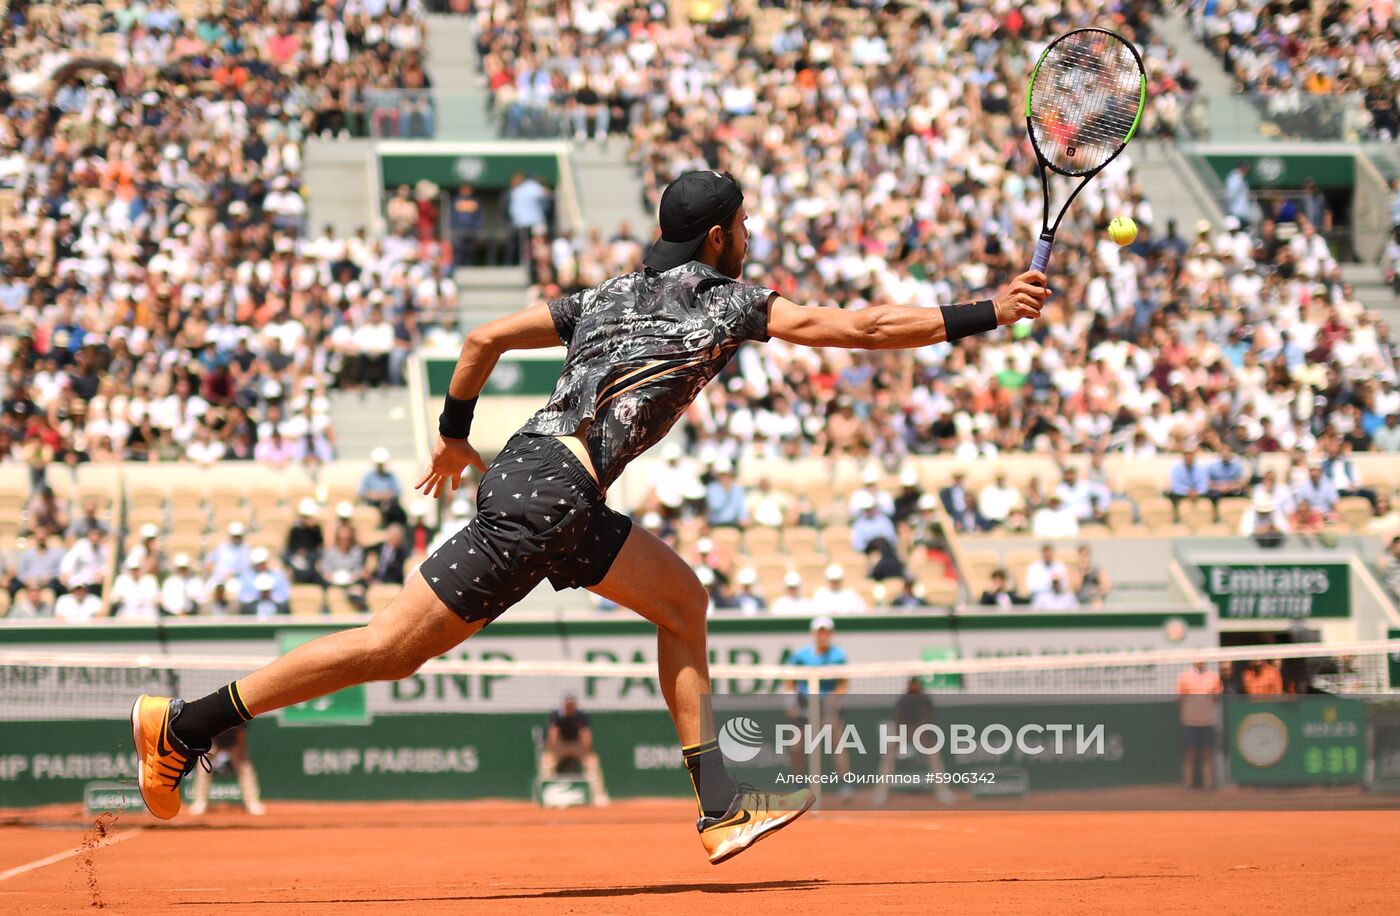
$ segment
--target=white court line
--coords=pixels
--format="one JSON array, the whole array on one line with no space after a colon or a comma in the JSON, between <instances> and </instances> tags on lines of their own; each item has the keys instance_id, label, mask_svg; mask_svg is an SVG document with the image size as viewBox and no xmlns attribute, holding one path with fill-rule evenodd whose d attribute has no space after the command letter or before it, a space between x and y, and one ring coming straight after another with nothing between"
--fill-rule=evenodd
<instances>
[{"instance_id":1,"label":"white court line","mask_svg":"<svg viewBox=\"0 0 1400 916\"><path fill-rule=\"evenodd\" d=\"M138 827L118 834L114 834L91 846L78 846L23 865L17 866L0 872L0 882L68 859L90 850L100 849L131 838L143 832L144 828Z\"/></svg>"}]
</instances>

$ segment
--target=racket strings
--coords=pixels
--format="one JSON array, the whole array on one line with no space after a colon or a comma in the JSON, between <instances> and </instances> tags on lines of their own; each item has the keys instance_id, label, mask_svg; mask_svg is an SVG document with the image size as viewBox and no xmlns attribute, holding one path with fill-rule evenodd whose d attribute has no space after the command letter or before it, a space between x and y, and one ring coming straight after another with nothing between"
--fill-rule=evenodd
<instances>
[{"instance_id":1,"label":"racket strings","mask_svg":"<svg viewBox=\"0 0 1400 916\"><path fill-rule=\"evenodd\" d=\"M1108 162L1127 139L1137 119L1141 104L1142 73L1136 57L1123 41L1097 32L1082 36L1071 36L1056 43L1047 53L1036 72L1030 98L1030 120L1035 141L1051 167L1067 174L1084 174Z\"/></svg>"}]
</instances>

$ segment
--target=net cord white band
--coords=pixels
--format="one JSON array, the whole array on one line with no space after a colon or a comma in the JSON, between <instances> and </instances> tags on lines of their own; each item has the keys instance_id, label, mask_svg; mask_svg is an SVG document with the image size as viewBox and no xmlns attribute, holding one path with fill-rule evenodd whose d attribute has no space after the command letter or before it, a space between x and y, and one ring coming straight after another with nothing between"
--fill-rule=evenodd
<instances>
[{"instance_id":1,"label":"net cord white band","mask_svg":"<svg viewBox=\"0 0 1400 916\"><path fill-rule=\"evenodd\" d=\"M1335 643L1260 645L1225 648L1193 648L1137 652L942 660L924 660L823 666L822 678L838 677L847 679L1056 670L1107 667L1118 665L1188 665L1196 661L1246 661L1262 658L1325 658L1351 656L1400 655L1400 639ZM133 669L174 668L185 670L252 671L276 660L270 656L198 656L4 651L0 653L0 666L32 667L41 666ZM657 667L650 663L535 662L461 659L428 661L419 671L423 674L500 676L518 675L608 678L655 678ZM716 665L710 666L711 679L746 678L804 681L813 677L812 667L788 665Z\"/></svg>"}]
</instances>

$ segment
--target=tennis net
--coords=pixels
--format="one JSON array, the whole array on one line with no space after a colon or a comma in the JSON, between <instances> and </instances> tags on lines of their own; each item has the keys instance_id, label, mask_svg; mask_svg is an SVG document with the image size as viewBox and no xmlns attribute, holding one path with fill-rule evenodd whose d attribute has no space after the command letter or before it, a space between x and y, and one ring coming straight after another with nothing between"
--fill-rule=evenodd
<instances>
[{"instance_id":1,"label":"tennis net","mask_svg":"<svg viewBox=\"0 0 1400 916\"><path fill-rule=\"evenodd\" d=\"M1400 787L1400 640L1313 645L1280 645L1046 657L946 659L819 668L785 665L713 665L713 709L720 736L791 735L792 740L730 757L737 772L750 762L762 772L738 774L759 784L780 771L818 773L831 769L834 749L791 727L855 729L867 745L853 756L848 771L867 775L924 769L905 747L891 764L881 729L908 716L912 694L928 698L929 722L1010 730L1078 722L1102 759L1086 757L1079 741L1044 758L1022 748L977 747L962 756L944 745L939 771L999 773L1004 787L1080 791L1169 784L1180 780L1182 744L1178 687L1187 672L1218 672L1224 694L1213 709L1218 778L1269 786ZM477 660L434 660L406 680L360 686L258 718L247 729L267 799L370 800L538 797L539 752L552 713L570 693L590 719L594 742L613 797L683 795L689 792L675 735L652 664ZM199 697L269 661L268 657L0 651L0 808L77 802L96 784L132 786L136 774L127 716L138 693Z\"/></svg>"}]
</instances>

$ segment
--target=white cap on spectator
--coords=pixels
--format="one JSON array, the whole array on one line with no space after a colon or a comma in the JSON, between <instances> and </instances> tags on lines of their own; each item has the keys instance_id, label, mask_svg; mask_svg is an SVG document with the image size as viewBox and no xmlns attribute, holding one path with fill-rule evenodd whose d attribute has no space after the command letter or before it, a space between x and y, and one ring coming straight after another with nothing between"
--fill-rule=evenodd
<instances>
[{"instance_id":1,"label":"white cap on spectator","mask_svg":"<svg viewBox=\"0 0 1400 916\"><path fill-rule=\"evenodd\" d=\"M316 515L319 507L315 499L308 497L303 499L299 502L298 511L301 516L311 517Z\"/></svg>"},{"instance_id":2,"label":"white cap on spectator","mask_svg":"<svg viewBox=\"0 0 1400 916\"><path fill-rule=\"evenodd\" d=\"M471 505L469 500L464 496L459 496L451 502L450 510L453 516L464 517L470 514L471 510Z\"/></svg>"},{"instance_id":3,"label":"white cap on spectator","mask_svg":"<svg viewBox=\"0 0 1400 916\"><path fill-rule=\"evenodd\" d=\"M867 485L873 485L878 483L880 479L880 473L877 467L869 466L864 471L862 475L863 482Z\"/></svg>"},{"instance_id":4,"label":"white cap on spectator","mask_svg":"<svg viewBox=\"0 0 1400 916\"><path fill-rule=\"evenodd\" d=\"M388 449L381 446L373 449L371 453L371 461L376 465L386 464L390 459L390 454Z\"/></svg>"},{"instance_id":5,"label":"white cap on spectator","mask_svg":"<svg viewBox=\"0 0 1400 916\"><path fill-rule=\"evenodd\" d=\"M756 583L758 579L756 570L751 567L745 567L738 572L737 579L740 584L748 585L752 585Z\"/></svg>"},{"instance_id":6,"label":"white cap on spectator","mask_svg":"<svg viewBox=\"0 0 1400 916\"><path fill-rule=\"evenodd\" d=\"M714 571L707 566L699 566L695 571L698 579L703 586L708 588L715 584L716 578Z\"/></svg>"},{"instance_id":7,"label":"white cap on spectator","mask_svg":"<svg viewBox=\"0 0 1400 916\"><path fill-rule=\"evenodd\" d=\"M173 563L176 568L189 568L191 561L189 555L183 552L178 554L173 558Z\"/></svg>"},{"instance_id":8,"label":"white cap on spectator","mask_svg":"<svg viewBox=\"0 0 1400 916\"><path fill-rule=\"evenodd\" d=\"M917 508L922 511L929 511L935 509L937 505L936 497L930 493L926 493L920 496L917 504Z\"/></svg>"},{"instance_id":9,"label":"white cap on spectator","mask_svg":"<svg viewBox=\"0 0 1400 916\"><path fill-rule=\"evenodd\" d=\"M824 629L830 631L834 631L834 622L832 618L828 616L822 616L813 619L809 629L813 632Z\"/></svg>"},{"instance_id":10,"label":"white cap on spectator","mask_svg":"<svg viewBox=\"0 0 1400 916\"><path fill-rule=\"evenodd\" d=\"M259 546L252 549L250 556L251 562L255 564L267 563L270 559L270 551L265 547Z\"/></svg>"},{"instance_id":11,"label":"white cap on spectator","mask_svg":"<svg viewBox=\"0 0 1400 916\"><path fill-rule=\"evenodd\" d=\"M283 392L282 384L274 379L269 379L263 383L261 391L263 397L267 399L276 399L281 397Z\"/></svg>"},{"instance_id":12,"label":"white cap on spectator","mask_svg":"<svg viewBox=\"0 0 1400 916\"><path fill-rule=\"evenodd\" d=\"M706 498L706 491L704 486L699 481L693 480L686 485L683 495L685 500L701 500Z\"/></svg>"},{"instance_id":13,"label":"white cap on spectator","mask_svg":"<svg viewBox=\"0 0 1400 916\"><path fill-rule=\"evenodd\" d=\"M907 468L902 472L901 479L901 484L905 487L915 487L919 485L919 476L917 471L913 468Z\"/></svg>"},{"instance_id":14,"label":"white cap on spectator","mask_svg":"<svg viewBox=\"0 0 1400 916\"><path fill-rule=\"evenodd\" d=\"M69 580L68 584L70 589L87 588L92 584L89 575L85 573L81 572L74 574Z\"/></svg>"},{"instance_id":15,"label":"white cap on spectator","mask_svg":"<svg viewBox=\"0 0 1400 916\"><path fill-rule=\"evenodd\" d=\"M227 530L228 535L232 537L242 537L246 532L246 527L242 522L234 521L229 523Z\"/></svg>"},{"instance_id":16,"label":"white cap on spectator","mask_svg":"<svg viewBox=\"0 0 1400 916\"><path fill-rule=\"evenodd\" d=\"M153 523L146 523L141 526L140 531L140 537L144 540L152 539L158 537L160 532L159 526Z\"/></svg>"},{"instance_id":17,"label":"white cap on spectator","mask_svg":"<svg viewBox=\"0 0 1400 916\"><path fill-rule=\"evenodd\" d=\"M1196 234L1206 234L1210 232L1211 228L1211 224L1209 220L1203 218L1196 223Z\"/></svg>"},{"instance_id":18,"label":"white cap on spectator","mask_svg":"<svg viewBox=\"0 0 1400 916\"><path fill-rule=\"evenodd\" d=\"M354 507L349 501L341 501L336 508L336 514L338 518L347 519L353 517Z\"/></svg>"},{"instance_id":19,"label":"white cap on spectator","mask_svg":"<svg viewBox=\"0 0 1400 916\"><path fill-rule=\"evenodd\" d=\"M124 567L129 570L133 570L139 568L141 564L141 559L138 554L132 553L125 559Z\"/></svg>"},{"instance_id":20,"label":"white cap on spectator","mask_svg":"<svg viewBox=\"0 0 1400 916\"><path fill-rule=\"evenodd\" d=\"M1275 509L1275 502L1270 494L1261 492L1255 495L1253 502L1254 511L1259 514L1265 514L1272 513Z\"/></svg>"},{"instance_id":21,"label":"white cap on spectator","mask_svg":"<svg viewBox=\"0 0 1400 916\"><path fill-rule=\"evenodd\" d=\"M263 573L254 577L254 588L260 592L270 592L275 588L276 582L275 577L268 573Z\"/></svg>"},{"instance_id":22,"label":"white cap on spectator","mask_svg":"<svg viewBox=\"0 0 1400 916\"><path fill-rule=\"evenodd\" d=\"M651 531L656 531L662 529L663 521L659 513L653 512L647 512L642 517L641 524L644 529Z\"/></svg>"},{"instance_id":23,"label":"white cap on spectator","mask_svg":"<svg viewBox=\"0 0 1400 916\"><path fill-rule=\"evenodd\" d=\"M714 464L713 469L716 474L732 474L734 469L732 462L727 458L721 456Z\"/></svg>"},{"instance_id":24,"label":"white cap on spectator","mask_svg":"<svg viewBox=\"0 0 1400 916\"><path fill-rule=\"evenodd\" d=\"M852 498L852 504L856 511L864 511L875 507L876 501L873 495L865 491L857 491Z\"/></svg>"},{"instance_id":25,"label":"white cap on spectator","mask_svg":"<svg viewBox=\"0 0 1400 916\"><path fill-rule=\"evenodd\" d=\"M836 581L844 578L845 572L842 566L837 563L830 563L825 570L825 577L831 581Z\"/></svg>"},{"instance_id":26,"label":"white cap on spectator","mask_svg":"<svg viewBox=\"0 0 1400 916\"><path fill-rule=\"evenodd\" d=\"M679 460L683 454L681 446L674 442L666 444L662 450L661 456L664 460L669 461Z\"/></svg>"},{"instance_id":27,"label":"white cap on spectator","mask_svg":"<svg viewBox=\"0 0 1400 916\"><path fill-rule=\"evenodd\" d=\"M697 542L697 549L702 554L709 554L714 548L714 544L711 538L705 537L707 538L700 538Z\"/></svg>"},{"instance_id":28,"label":"white cap on spectator","mask_svg":"<svg viewBox=\"0 0 1400 916\"><path fill-rule=\"evenodd\" d=\"M789 571L784 578L784 585L790 588L796 588L802 586L802 577L797 571Z\"/></svg>"},{"instance_id":29,"label":"white cap on spectator","mask_svg":"<svg viewBox=\"0 0 1400 916\"><path fill-rule=\"evenodd\" d=\"M410 517L423 518L427 516L429 512L429 505L426 499L419 498L413 500L410 504L408 513Z\"/></svg>"},{"instance_id":30,"label":"white cap on spectator","mask_svg":"<svg viewBox=\"0 0 1400 916\"><path fill-rule=\"evenodd\" d=\"M659 500L663 506L674 509L680 507L684 501L684 494L677 490L673 489L668 489L659 495Z\"/></svg>"}]
</instances>

